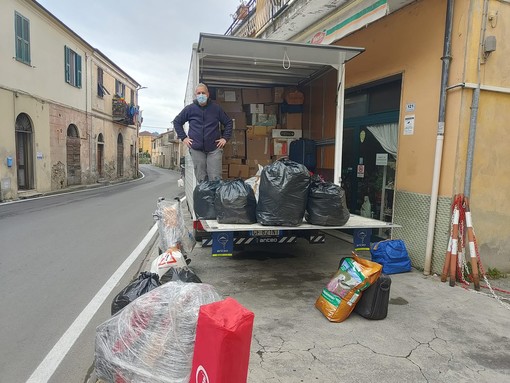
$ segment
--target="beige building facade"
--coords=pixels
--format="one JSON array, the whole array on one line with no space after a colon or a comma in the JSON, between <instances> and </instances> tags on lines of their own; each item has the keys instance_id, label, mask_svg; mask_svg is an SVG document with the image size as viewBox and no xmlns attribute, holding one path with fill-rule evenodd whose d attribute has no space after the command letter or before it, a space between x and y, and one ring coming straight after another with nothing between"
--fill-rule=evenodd
<instances>
[{"instance_id":1,"label":"beige building facade","mask_svg":"<svg viewBox=\"0 0 510 383\"><path fill-rule=\"evenodd\" d=\"M137 90L141 86L113 62L75 33L35 1L8 0L0 2L0 27L2 31L0 41L0 111L4 117L4 122L0 127L0 200L14 200L30 193L42 193L65 188L69 186L137 177L137 135L138 121Z\"/></svg>"},{"instance_id":2,"label":"beige building facade","mask_svg":"<svg viewBox=\"0 0 510 383\"><path fill-rule=\"evenodd\" d=\"M505 196L510 187L510 155L506 121L510 120L510 67L507 63L510 52L510 2L495 0L410 0L404 1L380 0L320 1L313 2L300 1L276 3L258 0L243 19L236 22L231 34L235 35L313 43L363 47L365 51L345 65L344 137L342 167L342 179L351 212L358 212L365 196L370 197L374 217L390 220L403 227L392 230L391 237L405 239L414 267L432 273L441 273L450 234L452 201L455 195L461 193L468 196L481 260L484 267L510 272L510 230L506 224L510 219L510 201ZM327 177L333 172L335 104L338 74L334 70L300 87L306 98L302 120L304 135L316 140L318 166ZM387 154L387 166L377 165L377 154ZM382 144L391 142L396 148L386 150ZM359 164L364 165L363 178L357 171ZM391 133L393 139L380 138Z\"/></svg>"}]
</instances>

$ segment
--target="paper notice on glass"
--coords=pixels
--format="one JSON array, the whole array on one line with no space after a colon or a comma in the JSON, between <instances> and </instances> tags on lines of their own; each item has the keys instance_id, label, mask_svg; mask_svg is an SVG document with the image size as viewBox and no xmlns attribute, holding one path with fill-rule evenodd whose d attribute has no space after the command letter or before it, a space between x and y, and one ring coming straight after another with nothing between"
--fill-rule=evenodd
<instances>
[{"instance_id":1,"label":"paper notice on glass","mask_svg":"<svg viewBox=\"0 0 510 383\"><path fill-rule=\"evenodd\" d=\"M412 135L414 134L414 130L415 116L413 115L408 115L404 117L404 135Z\"/></svg>"}]
</instances>

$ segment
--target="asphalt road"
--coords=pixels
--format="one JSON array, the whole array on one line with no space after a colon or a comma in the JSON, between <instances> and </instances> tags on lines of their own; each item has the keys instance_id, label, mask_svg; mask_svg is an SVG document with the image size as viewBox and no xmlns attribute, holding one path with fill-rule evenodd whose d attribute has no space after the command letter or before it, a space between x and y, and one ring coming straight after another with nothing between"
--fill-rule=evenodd
<instances>
[{"instance_id":1,"label":"asphalt road","mask_svg":"<svg viewBox=\"0 0 510 383\"><path fill-rule=\"evenodd\" d=\"M26 382L78 316L147 234L154 224L152 214L155 210L158 197L173 198L183 190L177 187L178 172L149 166L140 166L145 178L107 187L96 188L76 193L67 193L0 205L0 319L0 383ZM93 367L95 327L110 317L111 299L137 274L143 260L143 254L133 264L105 302L93 317L51 377L50 382L85 382Z\"/></svg>"}]
</instances>

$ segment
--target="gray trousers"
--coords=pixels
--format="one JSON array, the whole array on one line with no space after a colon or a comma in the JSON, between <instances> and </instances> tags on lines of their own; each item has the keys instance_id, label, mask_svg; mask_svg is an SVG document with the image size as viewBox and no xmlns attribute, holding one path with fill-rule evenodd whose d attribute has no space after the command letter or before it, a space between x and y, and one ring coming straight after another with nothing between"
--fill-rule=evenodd
<instances>
[{"instance_id":1,"label":"gray trousers","mask_svg":"<svg viewBox=\"0 0 510 383\"><path fill-rule=\"evenodd\" d=\"M212 181L221 179L222 169L222 161L223 149L217 149L211 152L206 152L190 149L190 154L192 158L194 166L194 171L197 182L208 180Z\"/></svg>"}]
</instances>

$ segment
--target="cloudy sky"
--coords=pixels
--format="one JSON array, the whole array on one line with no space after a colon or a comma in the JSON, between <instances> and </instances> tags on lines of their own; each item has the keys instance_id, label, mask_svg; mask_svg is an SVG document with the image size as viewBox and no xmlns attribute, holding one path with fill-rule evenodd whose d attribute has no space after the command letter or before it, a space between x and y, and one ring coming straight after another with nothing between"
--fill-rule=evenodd
<instances>
[{"instance_id":1,"label":"cloudy sky","mask_svg":"<svg viewBox=\"0 0 510 383\"><path fill-rule=\"evenodd\" d=\"M66 1L60 0L36 0L43 6L91 45L98 49L143 86L148 87L139 91L139 102L144 118L142 130L162 133L171 126L171 122L184 105L184 97L192 44L198 42L199 32L224 34L233 21L232 15L240 4L240 0L147 0L140 1L128 0L119 1L109 0Z\"/></svg>"}]
</instances>

